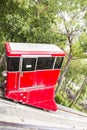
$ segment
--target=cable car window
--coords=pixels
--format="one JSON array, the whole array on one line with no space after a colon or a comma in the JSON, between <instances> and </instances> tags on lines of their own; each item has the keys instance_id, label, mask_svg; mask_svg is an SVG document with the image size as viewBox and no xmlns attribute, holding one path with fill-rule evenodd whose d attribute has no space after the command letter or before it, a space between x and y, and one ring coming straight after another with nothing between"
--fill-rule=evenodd
<instances>
[{"instance_id":1,"label":"cable car window","mask_svg":"<svg viewBox=\"0 0 87 130\"><path fill-rule=\"evenodd\" d=\"M21 58L17 57L8 57L6 58L7 64L7 70L10 71L19 71L19 59Z\"/></svg>"},{"instance_id":2,"label":"cable car window","mask_svg":"<svg viewBox=\"0 0 87 130\"><path fill-rule=\"evenodd\" d=\"M34 71L35 70L36 58L24 58L23 60L22 67L22 71Z\"/></svg>"},{"instance_id":3,"label":"cable car window","mask_svg":"<svg viewBox=\"0 0 87 130\"><path fill-rule=\"evenodd\" d=\"M56 62L54 68L55 69L61 68L63 60L63 57L57 57Z\"/></svg>"},{"instance_id":4,"label":"cable car window","mask_svg":"<svg viewBox=\"0 0 87 130\"><path fill-rule=\"evenodd\" d=\"M48 69L52 69L53 67L54 59L56 58L52 57L39 57L37 63L37 68L35 69L39 70Z\"/></svg>"}]
</instances>

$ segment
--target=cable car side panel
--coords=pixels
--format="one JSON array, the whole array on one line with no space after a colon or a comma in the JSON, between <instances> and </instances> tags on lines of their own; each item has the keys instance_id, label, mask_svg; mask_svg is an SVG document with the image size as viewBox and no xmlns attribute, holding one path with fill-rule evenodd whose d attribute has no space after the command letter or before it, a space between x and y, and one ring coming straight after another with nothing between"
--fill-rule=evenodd
<instances>
[{"instance_id":1,"label":"cable car side panel","mask_svg":"<svg viewBox=\"0 0 87 130\"><path fill-rule=\"evenodd\" d=\"M6 91L11 91L18 90L19 78L19 72L7 72L7 74L6 81L7 79L6 86Z\"/></svg>"},{"instance_id":2,"label":"cable car side panel","mask_svg":"<svg viewBox=\"0 0 87 130\"><path fill-rule=\"evenodd\" d=\"M19 91L7 91L5 96L8 98L12 99L17 102L17 101L22 103L25 104L33 106L39 108L43 109L48 110L56 111L58 108L54 99L54 87L48 87L48 88L30 89Z\"/></svg>"}]
</instances>

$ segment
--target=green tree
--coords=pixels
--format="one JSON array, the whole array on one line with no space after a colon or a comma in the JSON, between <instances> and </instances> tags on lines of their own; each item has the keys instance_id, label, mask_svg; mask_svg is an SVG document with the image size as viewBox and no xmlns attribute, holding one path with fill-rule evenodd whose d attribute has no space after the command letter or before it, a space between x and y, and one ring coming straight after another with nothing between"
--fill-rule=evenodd
<instances>
[{"instance_id":1,"label":"green tree","mask_svg":"<svg viewBox=\"0 0 87 130\"><path fill-rule=\"evenodd\" d=\"M86 9L85 6L82 6L82 1L81 3L76 1L77 0L71 1L63 1L61 0L59 3L59 11L56 17L57 18L55 22L56 22L56 26L55 28L56 32L57 32L63 36L65 36L67 40L66 42L65 40L65 44L68 46L64 49L67 49L67 53L65 65L64 65L62 74L60 76L58 81L58 85L56 91L57 92L60 88L60 87L62 84L62 82L67 71L70 63L73 57L73 44L75 44L77 39L79 39L80 34L84 31L85 27L86 29L84 22L85 24L85 20L84 18L86 13ZM66 5L66 7L64 3L68 3Z\"/></svg>"},{"instance_id":2,"label":"green tree","mask_svg":"<svg viewBox=\"0 0 87 130\"><path fill-rule=\"evenodd\" d=\"M80 44L84 51L84 53L87 53L87 34L86 33L82 33L79 40L80 42Z\"/></svg>"},{"instance_id":3,"label":"green tree","mask_svg":"<svg viewBox=\"0 0 87 130\"><path fill-rule=\"evenodd\" d=\"M54 21L57 10L56 5L56 0L53 2L50 0L42 1L44 0L38 1L40 0L35 1L33 0L29 0L23 1L25 0L17 0L19 1L14 0L8 1L4 0L6 1L1 1L1 6L4 7L0 9L1 18L0 25L0 29L3 34L3 35L7 41L24 42L39 42L44 43L42 42L51 43L55 43L58 38L58 35L56 33L50 32L50 29ZM3 5L5 6L2 6Z\"/></svg>"}]
</instances>

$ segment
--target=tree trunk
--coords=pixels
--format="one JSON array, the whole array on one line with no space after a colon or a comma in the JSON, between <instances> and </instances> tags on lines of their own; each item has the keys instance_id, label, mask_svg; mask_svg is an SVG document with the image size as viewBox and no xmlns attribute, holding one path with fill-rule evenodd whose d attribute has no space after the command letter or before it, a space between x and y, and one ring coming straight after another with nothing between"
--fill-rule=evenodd
<instances>
[{"instance_id":1,"label":"tree trunk","mask_svg":"<svg viewBox=\"0 0 87 130\"><path fill-rule=\"evenodd\" d=\"M73 38L70 31L69 30L66 24L65 17L64 19L63 15L61 15L64 22L65 27L66 31L66 35L68 42L70 51L69 49L69 53L67 61L64 68L63 72L60 76L58 80L58 86L56 88L55 93L56 95L59 90L62 84L62 82L67 71L71 60L72 60L72 44Z\"/></svg>"},{"instance_id":2,"label":"tree trunk","mask_svg":"<svg viewBox=\"0 0 87 130\"><path fill-rule=\"evenodd\" d=\"M84 79L82 84L78 92L77 91L77 95L75 99L70 105L70 107L73 107L77 102L78 101L82 91L87 81L87 77L86 75L85 79Z\"/></svg>"},{"instance_id":3,"label":"tree trunk","mask_svg":"<svg viewBox=\"0 0 87 130\"><path fill-rule=\"evenodd\" d=\"M4 59L4 55L3 53L0 59L0 67L1 67Z\"/></svg>"},{"instance_id":4,"label":"tree trunk","mask_svg":"<svg viewBox=\"0 0 87 130\"><path fill-rule=\"evenodd\" d=\"M59 90L62 84L62 82L66 73L69 66L70 62L72 58L71 52L70 52L66 63L62 74L60 76L58 80L58 86L56 88L55 93L56 95Z\"/></svg>"}]
</instances>

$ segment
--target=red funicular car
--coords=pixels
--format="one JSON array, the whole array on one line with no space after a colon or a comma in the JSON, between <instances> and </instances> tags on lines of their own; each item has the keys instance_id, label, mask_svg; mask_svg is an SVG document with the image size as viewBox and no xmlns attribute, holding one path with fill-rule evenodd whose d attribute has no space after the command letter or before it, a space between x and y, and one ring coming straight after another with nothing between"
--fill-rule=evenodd
<instances>
[{"instance_id":1,"label":"red funicular car","mask_svg":"<svg viewBox=\"0 0 87 130\"><path fill-rule=\"evenodd\" d=\"M61 66L63 59L63 58L65 55L64 51L63 51L55 45L51 44L41 44L23 43L7 43L5 44L6 54L6 63L7 73L5 91L5 95L6 97L22 103L37 107L43 109L56 111L57 110L57 106L54 99L54 95L55 85L58 79L59 73L60 75Z\"/></svg>"}]
</instances>

